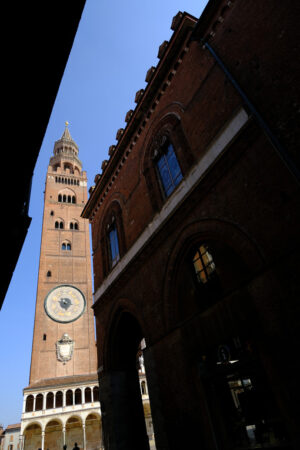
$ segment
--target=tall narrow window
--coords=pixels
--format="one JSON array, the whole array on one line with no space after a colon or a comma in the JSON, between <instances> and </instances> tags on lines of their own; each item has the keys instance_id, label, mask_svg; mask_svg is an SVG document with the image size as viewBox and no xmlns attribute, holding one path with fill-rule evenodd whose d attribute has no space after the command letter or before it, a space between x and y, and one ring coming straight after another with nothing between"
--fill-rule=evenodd
<instances>
[{"instance_id":1,"label":"tall narrow window","mask_svg":"<svg viewBox=\"0 0 300 450\"><path fill-rule=\"evenodd\" d=\"M156 162L156 165L165 196L168 197L183 178L181 170L172 144L168 143L164 148L162 152Z\"/></svg>"},{"instance_id":2,"label":"tall narrow window","mask_svg":"<svg viewBox=\"0 0 300 450\"><path fill-rule=\"evenodd\" d=\"M110 227L109 229L108 236L109 241L110 259L111 267L115 267L113 266L118 262L120 258L119 249L118 237L116 225L114 222Z\"/></svg>"}]
</instances>

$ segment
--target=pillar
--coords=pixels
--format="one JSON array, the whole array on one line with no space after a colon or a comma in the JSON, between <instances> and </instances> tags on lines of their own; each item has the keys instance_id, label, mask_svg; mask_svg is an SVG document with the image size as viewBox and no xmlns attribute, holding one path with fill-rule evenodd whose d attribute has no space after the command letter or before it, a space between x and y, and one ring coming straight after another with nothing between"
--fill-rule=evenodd
<instances>
[{"instance_id":1,"label":"pillar","mask_svg":"<svg viewBox=\"0 0 300 450\"><path fill-rule=\"evenodd\" d=\"M85 404L85 388L83 388L81 389L82 393L82 404Z\"/></svg>"},{"instance_id":2,"label":"pillar","mask_svg":"<svg viewBox=\"0 0 300 450\"><path fill-rule=\"evenodd\" d=\"M27 396L24 396L23 401L23 408L22 412L25 413L26 405Z\"/></svg>"},{"instance_id":3,"label":"pillar","mask_svg":"<svg viewBox=\"0 0 300 450\"><path fill-rule=\"evenodd\" d=\"M141 450L149 450L149 443L146 428L137 369L133 370L115 371L108 372L102 375L100 382L101 389L99 389L102 418L104 447L113 450L117 450L121 448L124 450L130 450L134 448Z\"/></svg>"},{"instance_id":4,"label":"pillar","mask_svg":"<svg viewBox=\"0 0 300 450\"><path fill-rule=\"evenodd\" d=\"M44 443L45 435L45 431L42 431L42 437L41 450L44 450Z\"/></svg>"},{"instance_id":5,"label":"pillar","mask_svg":"<svg viewBox=\"0 0 300 450\"><path fill-rule=\"evenodd\" d=\"M47 393L43 393L43 401L42 410L45 410L46 408L46 401Z\"/></svg>"},{"instance_id":6,"label":"pillar","mask_svg":"<svg viewBox=\"0 0 300 450\"><path fill-rule=\"evenodd\" d=\"M85 425L84 423L82 424L83 430L83 446L84 450L86 450L86 434L85 429Z\"/></svg>"},{"instance_id":7,"label":"pillar","mask_svg":"<svg viewBox=\"0 0 300 450\"><path fill-rule=\"evenodd\" d=\"M66 428L64 424L62 428L63 436L63 445L67 444L66 443Z\"/></svg>"},{"instance_id":8,"label":"pillar","mask_svg":"<svg viewBox=\"0 0 300 450\"><path fill-rule=\"evenodd\" d=\"M36 395L38 394L34 394L33 407L33 411L35 411L36 405Z\"/></svg>"}]
</instances>

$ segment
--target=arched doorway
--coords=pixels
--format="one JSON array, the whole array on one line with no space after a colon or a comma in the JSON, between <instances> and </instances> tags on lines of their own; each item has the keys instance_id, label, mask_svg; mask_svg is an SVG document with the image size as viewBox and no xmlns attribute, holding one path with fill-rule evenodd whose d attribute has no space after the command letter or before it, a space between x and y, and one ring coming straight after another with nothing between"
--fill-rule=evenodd
<instances>
[{"instance_id":1,"label":"arched doorway","mask_svg":"<svg viewBox=\"0 0 300 450\"><path fill-rule=\"evenodd\" d=\"M101 424L100 416L97 414L93 413L88 415L85 422L86 444L86 450L96 450L100 448L101 448L102 435Z\"/></svg>"},{"instance_id":2,"label":"arched doorway","mask_svg":"<svg viewBox=\"0 0 300 450\"><path fill-rule=\"evenodd\" d=\"M44 449L59 450L63 449L63 440L62 425L60 421L56 420L52 420L47 423L47 424L45 428L45 432Z\"/></svg>"},{"instance_id":3,"label":"arched doorway","mask_svg":"<svg viewBox=\"0 0 300 450\"><path fill-rule=\"evenodd\" d=\"M34 450L38 449L42 447L42 430L41 426L37 423L30 423L25 429L23 433L24 441L24 450Z\"/></svg>"},{"instance_id":4,"label":"arched doorway","mask_svg":"<svg viewBox=\"0 0 300 450\"><path fill-rule=\"evenodd\" d=\"M76 416L72 416L67 420L66 427L66 441L67 449L72 449L74 446L75 442L76 442L79 448L82 449L84 448L83 430L81 417Z\"/></svg>"},{"instance_id":5,"label":"arched doorway","mask_svg":"<svg viewBox=\"0 0 300 450\"><path fill-rule=\"evenodd\" d=\"M140 343L144 337L140 325L133 315L128 312L123 311L116 314L108 341L106 368L101 385L100 394L100 399L102 414L102 420L104 431L104 444L106 448L114 447L127 449L134 448L141 450L149 450L149 443L147 434L140 388L137 359Z\"/></svg>"}]
</instances>

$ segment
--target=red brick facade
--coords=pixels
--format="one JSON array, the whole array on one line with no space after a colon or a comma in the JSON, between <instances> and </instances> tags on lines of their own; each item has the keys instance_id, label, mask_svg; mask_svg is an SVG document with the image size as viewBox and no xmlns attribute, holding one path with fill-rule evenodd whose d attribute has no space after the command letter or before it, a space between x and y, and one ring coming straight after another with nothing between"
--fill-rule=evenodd
<instances>
[{"instance_id":1,"label":"red brick facade","mask_svg":"<svg viewBox=\"0 0 300 450\"><path fill-rule=\"evenodd\" d=\"M295 39L297 28L295 3L210 1L199 21L185 13L179 13L172 22L173 35L169 43L163 43L159 50L159 64L147 72L147 88L137 93L135 110L126 115L127 127L117 134L118 144L109 148L110 159L102 164L102 174L97 176L83 214L92 224L93 255L100 392L104 431L109 448L146 448L134 373L135 356L140 338L147 340L144 354L157 449L196 448L215 449L235 449L268 442L273 449L280 444L288 450L299 446L299 418L297 414L296 338L299 334L298 298L296 292L299 287L299 182L296 177L296 112L299 70ZM159 157L166 152L166 143L171 144L183 177L170 195L165 196L158 164ZM197 281L193 259L200 248L205 248L213 259L212 274L203 282ZM113 227L118 231L119 261L113 266L109 232ZM213 49L223 62L222 68L205 43Z\"/></svg>"}]
</instances>

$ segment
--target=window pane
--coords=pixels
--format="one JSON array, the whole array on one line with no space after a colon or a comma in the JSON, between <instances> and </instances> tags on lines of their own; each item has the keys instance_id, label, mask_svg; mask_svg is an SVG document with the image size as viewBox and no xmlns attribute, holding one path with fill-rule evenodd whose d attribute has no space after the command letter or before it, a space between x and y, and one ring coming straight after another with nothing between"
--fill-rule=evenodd
<instances>
[{"instance_id":1,"label":"window pane","mask_svg":"<svg viewBox=\"0 0 300 450\"><path fill-rule=\"evenodd\" d=\"M117 230L115 226L112 227L109 233L110 252L111 254L111 265L114 266L119 259L119 250L118 241Z\"/></svg>"},{"instance_id":2,"label":"window pane","mask_svg":"<svg viewBox=\"0 0 300 450\"><path fill-rule=\"evenodd\" d=\"M168 197L179 183L182 179L182 175L181 170L179 165L172 145L169 144L166 155L165 153L158 159L157 163L157 167L159 174L163 187L165 194Z\"/></svg>"}]
</instances>

